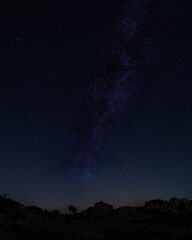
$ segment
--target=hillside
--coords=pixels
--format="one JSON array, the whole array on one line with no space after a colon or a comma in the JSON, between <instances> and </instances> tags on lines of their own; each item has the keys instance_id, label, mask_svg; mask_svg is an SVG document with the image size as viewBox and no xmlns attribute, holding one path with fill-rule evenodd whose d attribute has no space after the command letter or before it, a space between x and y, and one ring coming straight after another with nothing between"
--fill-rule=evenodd
<instances>
[{"instance_id":1,"label":"hillside","mask_svg":"<svg viewBox=\"0 0 192 240\"><path fill-rule=\"evenodd\" d=\"M0 240L65 240L76 239L80 240L97 239L116 239L123 240L127 239L142 240L158 239L159 240L170 239L175 240L188 239L192 239L192 200L173 198L168 201L163 201L159 199L146 202L144 206L136 207L125 206L117 209L113 209L113 206L103 202L98 202L93 206L80 213L70 214L62 214L57 210L50 212L35 206L25 206L13 200L0 196Z\"/></svg>"}]
</instances>

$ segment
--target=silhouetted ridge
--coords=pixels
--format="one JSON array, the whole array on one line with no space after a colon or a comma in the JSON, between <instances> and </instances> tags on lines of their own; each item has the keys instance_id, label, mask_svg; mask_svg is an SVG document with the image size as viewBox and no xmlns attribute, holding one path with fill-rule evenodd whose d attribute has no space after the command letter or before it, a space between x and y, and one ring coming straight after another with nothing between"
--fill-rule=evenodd
<instances>
[{"instance_id":1,"label":"silhouetted ridge","mask_svg":"<svg viewBox=\"0 0 192 240\"><path fill-rule=\"evenodd\" d=\"M74 214L62 214L57 210L50 212L35 206L26 206L10 199L0 196L0 240L59 240L63 239L74 240L102 239L103 240L114 239L123 240L127 239L134 240L138 239L147 240L157 239L161 240L166 239L176 240L187 239L192 239L192 201L185 199L173 198L168 201L164 201L160 199L146 201L144 206L138 207L125 206L114 209L112 205L100 201L93 206L79 213L77 211L76 207L71 205L67 208Z\"/></svg>"}]
</instances>

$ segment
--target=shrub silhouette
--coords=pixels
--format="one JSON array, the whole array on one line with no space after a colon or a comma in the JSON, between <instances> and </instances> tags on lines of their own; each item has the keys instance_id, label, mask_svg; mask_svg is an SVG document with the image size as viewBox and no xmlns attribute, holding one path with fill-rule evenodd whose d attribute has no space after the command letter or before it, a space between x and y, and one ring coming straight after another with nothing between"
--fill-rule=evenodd
<instances>
[{"instance_id":1,"label":"shrub silhouette","mask_svg":"<svg viewBox=\"0 0 192 240\"><path fill-rule=\"evenodd\" d=\"M75 206L71 205L68 207L68 210L72 212L74 214L78 213L77 212L77 208Z\"/></svg>"}]
</instances>

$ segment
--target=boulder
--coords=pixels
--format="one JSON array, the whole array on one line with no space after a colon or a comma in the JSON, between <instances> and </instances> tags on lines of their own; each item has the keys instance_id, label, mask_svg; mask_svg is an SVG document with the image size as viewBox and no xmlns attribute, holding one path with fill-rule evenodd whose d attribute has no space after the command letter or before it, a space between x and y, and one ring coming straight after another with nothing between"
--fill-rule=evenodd
<instances>
[{"instance_id":1,"label":"boulder","mask_svg":"<svg viewBox=\"0 0 192 240\"><path fill-rule=\"evenodd\" d=\"M131 215L136 212L136 208L135 207L123 206L125 207L121 207L114 210L114 216L118 217L122 218L120 217L125 217Z\"/></svg>"},{"instance_id":2,"label":"boulder","mask_svg":"<svg viewBox=\"0 0 192 240\"><path fill-rule=\"evenodd\" d=\"M84 211L84 214L89 215L94 215L103 216L108 214L112 212L113 208L113 206L109 204L105 203L101 201L97 203L94 206L89 208Z\"/></svg>"},{"instance_id":3,"label":"boulder","mask_svg":"<svg viewBox=\"0 0 192 240\"><path fill-rule=\"evenodd\" d=\"M162 211L167 210L167 202L160 199L156 199L154 200L146 201L145 204L144 209L147 211L155 210L159 210Z\"/></svg>"},{"instance_id":4,"label":"boulder","mask_svg":"<svg viewBox=\"0 0 192 240\"><path fill-rule=\"evenodd\" d=\"M190 206L190 202L189 200L185 198L181 199L177 198L171 198L169 201L169 206L172 208L186 208Z\"/></svg>"}]
</instances>

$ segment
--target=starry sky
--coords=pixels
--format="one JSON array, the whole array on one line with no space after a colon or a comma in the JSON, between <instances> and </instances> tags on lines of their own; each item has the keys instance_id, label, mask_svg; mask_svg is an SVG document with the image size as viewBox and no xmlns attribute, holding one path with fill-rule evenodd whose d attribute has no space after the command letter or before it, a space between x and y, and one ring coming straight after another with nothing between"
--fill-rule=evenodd
<instances>
[{"instance_id":1,"label":"starry sky","mask_svg":"<svg viewBox=\"0 0 192 240\"><path fill-rule=\"evenodd\" d=\"M0 162L1 169L0 180L0 193L5 193L11 198L27 205L37 205L43 208L65 210L69 204L74 204L79 209L83 209L101 200L112 204L116 207L126 205L141 205L146 200L158 198L165 200L173 197L192 198L192 52L192 4L190 0L85 0L27 0L25 1L1 1L0 6Z\"/></svg>"}]
</instances>

